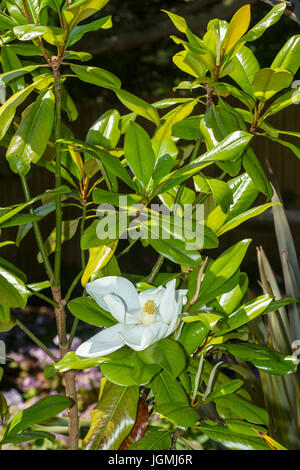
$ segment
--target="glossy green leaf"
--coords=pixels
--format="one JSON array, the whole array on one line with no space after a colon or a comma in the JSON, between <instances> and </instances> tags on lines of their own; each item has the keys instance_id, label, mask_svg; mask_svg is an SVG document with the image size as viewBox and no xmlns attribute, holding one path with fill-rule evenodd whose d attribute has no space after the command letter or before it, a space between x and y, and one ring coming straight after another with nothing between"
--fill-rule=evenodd
<instances>
[{"instance_id":1,"label":"glossy green leaf","mask_svg":"<svg viewBox=\"0 0 300 470\"><path fill-rule=\"evenodd\" d=\"M284 12L286 8L286 4L284 2L280 2L272 8L272 9L262 20L249 30L247 34L243 36L243 41L247 42L254 41L263 35L263 34L269 27L278 22Z\"/></svg>"},{"instance_id":2,"label":"glossy green leaf","mask_svg":"<svg viewBox=\"0 0 300 470\"><path fill-rule=\"evenodd\" d=\"M39 97L35 103L28 109L9 145L6 156L7 159L13 172L24 175L30 170L30 162L37 163L43 154L48 143L52 130L54 119L54 111L55 101L53 92L50 90Z\"/></svg>"},{"instance_id":3,"label":"glossy green leaf","mask_svg":"<svg viewBox=\"0 0 300 470\"><path fill-rule=\"evenodd\" d=\"M233 197L233 202L230 208L229 213L226 220L228 221L246 211L250 207L257 197L259 193L259 191L254 183L248 174L244 173L228 181L228 183L232 191Z\"/></svg>"},{"instance_id":4,"label":"glossy green leaf","mask_svg":"<svg viewBox=\"0 0 300 470\"><path fill-rule=\"evenodd\" d=\"M196 424L199 419L199 414L192 408L188 404L179 402L173 402L171 403L166 403L155 408L155 411L167 419L174 424L184 429L187 429L192 426Z\"/></svg>"},{"instance_id":5,"label":"glossy green leaf","mask_svg":"<svg viewBox=\"0 0 300 470\"><path fill-rule=\"evenodd\" d=\"M205 425L196 428L202 432L206 435L211 439L218 442L226 447L231 450L270 450L270 448L263 440L258 437L247 436L243 434L237 433L232 431L225 426L221 425Z\"/></svg>"},{"instance_id":6,"label":"glossy green leaf","mask_svg":"<svg viewBox=\"0 0 300 470\"><path fill-rule=\"evenodd\" d=\"M62 243L70 240L74 237L77 231L78 226L80 218L77 219L70 220L64 221L62 223L62 235L61 239ZM54 229L47 238L45 242L44 241L44 246L48 255L49 255L55 251L56 247L56 229ZM39 263L43 263L43 259L41 253L39 252L37 258Z\"/></svg>"},{"instance_id":7,"label":"glossy green leaf","mask_svg":"<svg viewBox=\"0 0 300 470\"><path fill-rule=\"evenodd\" d=\"M247 323L263 313L267 308L272 301L272 297L268 295L264 295L256 298L248 302L243 306L229 315L226 319L224 327L220 331L216 332L216 335L224 334L237 328Z\"/></svg>"},{"instance_id":8,"label":"glossy green leaf","mask_svg":"<svg viewBox=\"0 0 300 470\"><path fill-rule=\"evenodd\" d=\"M228 27L225 37L222 44L222 52L225 56L236 44L245 33L248 29L250 23L251 15L250 9L250 5L245 5L239 9L235 14L231 20Z\"/></svg>"},{"instance_id":9,"label":"glossy green leaf","mask_svg":"<svg viewBox=\"0 0 300 470\"><path fill-rule=\"evenodd\" d=\"M16 414L7 427L5 432L4 439L8 438L13 435L15 435L31 426L57 415L57 414L61 412L70 406L71 402L69 398L58 395L51 395L43 398L33 405L23 410Z\"/></svg>"},{"instance_id":10,"label":"glossy green leaf","mask_svg":"<svg viewBox=\"0 0 300 470\"><path fill-rule=\"evenodd\" d=\"M107 111L97 119L97 120L90 128L87 135L86 140L87 143L92 144L99 145L107 149L114 149L118 143L121 133L119 126L120 117L120 113L116 110L112 109Z\"/></svg>"},{"instance_id":11,"label":"glossy green leaf","mask_svg":"<svg viewBox=\"0 0 300 470\"><path fill-rule=\"evenodd\" d=\"M300 35L295 35L290 38L282 48L276 56L271 66L272 69L276 69L278 68L285 69L294 74L296 73L300 66L299 55L300 57Z\"/></svg>"},{"instance_id":12,"label":"glossy green leaf","mask_svg":"<svg viewBox=\"0 0 300 470\"><path fill-rule=\"evenodd\" d=\"M65 4L63 11L64 16L69 26L70 27L75 25L104 8L106 4L107 4L109 0L78 0L73 3L69 5Z\"/></svg>"},{"instance_id":13,"label":"glossy green leaf","mask_svg":"<svg viewBox=\"0 0 300 470\"><path fill-rule=\"evenodd\" d=\"M71 30L68 42L68 47L72 46L73 45L79 41L86 33L92 31L96 31L100 29L107 29L111 27L112 26L111 17L112 16L106 16L108 17L101 18L90 23L81 26L77 26L73 28Z\"/></svg>"},{"instance_id":14,"label":"glossy green leaf","mask_svg":"<svg viewBox=\"0 0 300 470\"><path fill-rule=\"evenodd\" d=\"M198 303L206 303L208 298L214 298L213 292L231 278L238 269L245 255L251 240L244 240L234 245L223 253L206 268L204 277L202 281L200 293L198 300Z\"/></svg>"},{"instance_id":15,"label":"glossy green leaf","mask_svg":"<svg viewBox=\"0 0 300 470\"><path fill-rule=\"evenodd\" d=\"M82 276L81 282L84 287L90 279L96 278L97 275L111 259L116 249L118 242L118 240L108 245L104 245L99 247L91 248L89 250L89 260Z\"/></svg>"},{"instance_id":16,"label":"glossy green leaf","mask_svg":"<svg viewBox=\"0 0 300 470\"><path fill-rule=\"evenodd\" d=\"M276 69L266 68L260 70L256 72L253 80L252 87L253 92L259 101L264 102L271 98L280 91L290 86L292 82L293 78L292 74L286 70L282 69Z\"/></svg>"},{"instance_id":17,"label":"glossy green leaf","mask_svg":"<svg viewBox=\"0 0 300 470\"><path fill-rule=\"evenodd\" d=\"M139 397L139 388L135 386L127 387L122 387L110 383L106 383L101 397L97 405L91 412L91 426L84 440L84 450L118 450L122 443L130 433L135 423Z\"/></svg>"},{"instance_id":18,"label":"glossy green leaf","mask_svg":"<svg viewBox=\"0 0 300 470\"><path fill-rule=\"evenodd\" d=\"M265 174L260 162L252 149L253 148L249 148L243 157L243 167L259 190L266 195L271 198L273 193L273 191L269 181Z\"/></svg>"},{"instance_id":19,"label":"glossy green leaf","mask_svg":"<svg viewBox=\"0 0 300 470\"><path fill-rule=\"evenodd\" d=\"M176 342L168 338L166 338L155 343L142 351L138 352L139 357L147 364L157 364L164 369L170 373L173 377L177 377L184 369L186 364L186 358L182 347Z\"/></svg>"},{"instance_id":20,"label":"glossy green leaf","mask_svg":"<svg viewBox=\"0 0 300 470\"><path fill-rule=\"evenodd\" d=\"M108 356L107 360L101 364L101 370L105 377L112 383L123 386L136 385L145 385L149 383L153 377L155 375L161 370L161 366L154 364L146 364L142 360L137 352L127 348L126 346Z\"/></svg>"},{"instance_id":21,"label":"glossy green leaf","mask_svg":"<svg viewBox=\"0 0 300 470\"><path fill-rule=\"evenodd\" d=\"M281 353L268 348L268 347L257 344L243 343L237 344L228 344L218 345L217 348L227 351L235 357L245 361L248 361L255 365L258 369L268 373L276 375L284 375L294 373L297 371L298 365L298 360L296 356L287 356Z\"/></svg>"},{"instance_id":22,"label":"glossy green leaf","mask_svg":"<svg viewBox=\"0 0 300 470\"><path fill-rule=\"evenodd\" d=\"M50 378L57 373L63 373L70 370L79 370L88 369L93 367L100 366L104 360L108 358L104 357L84 358L77 356L74 351L70 351L59 361L52 365L47 366L44 370L44 374L46 378Z\"/></svg>"},{"instance_id":23,"label":"glossy green leaf","mask_svg":"<svg viewBox=\"0 0 300 470\"><path fill-rule=\"evenodd\" d=\"M113 74L103 69L97 67L78 65L71 64L70 67L73 72L83 81L89 83L105 88L111 89L113 90L117 89L121 87L121 83L119 79Z\"/></svg>"},{"instance_id":24,"label":"glossy green leaf","mask_svg":"<svg viewBox=\"0 0 300 470\"><path fill-rule=\"evenodd\" d=\"M149 242L154 249L159 253L174 262L181 265L197 267L201 258L201 256L198 251L194 250L187 250L185 244L182 240L176 239L156 239L152 238L154 239L149 239Z\"/></svg>"},{"instance_id":25,"label":"glossy green leaf","mask_svg":"<svg viewBox=\"0 0 300 470\"><path fill-rule=\"evenodd\" d=\"M16 276L12 273L0 266L0 291L1 303L6 306L14 308L18 307L25 308L27 301L27 290L23 282Z\"/></svg>"},{"instance_id":26,"label":"glossy green leaf","mask_svg":"<svg viewBox=\"0 0 300 470\"><path fill-rule=\"evenodd\" d=\"M138 97L122 89L118 90L114 90L117 96L122 103L129 109L135 113L146 118L158 126L160 123L160 119L157 110L152 106L145 101Z\"/></svg>"},{"instance_id":27,"label":"glossy green leaf","mask_svg":"<svg viewBox=\"0 0 300 470\"><path fill-rule=\"evenodd\" d=\"M0 140L3 139L11 124L15 115L17 107L27 98L37 85L34 83L14 94L9 98L7 100L0 108Z\"/></svg>"},{"instance_id":28,"label":"glossy green leaf","mask_svg":"<svg viewBox=\"0 0 300 470\"><path fill-rule=\"evenodd\" d=\"M116 324L116 320L112 317L110 313L101 308L92 298L88 297L79 297L72 300L68 302L68 308L73 315L86 323L100 327L104 327L108 328Z\"/></svg>"},{"instance_id":29,"label":"glossy green leaf","mask_svg":"<svg viewBox=\"0 0 300 470\"><path fill-rule=\"evenodd\" d=\"M200 321L197 321L192 323L186 323L183 327L182 332L180 336L179 341L183 346L189 355L194 353L202 344L209 332L209 327Z\"/></svg>"},{"instance_id":30,"label":"glossy green leaf","mask_svg":"<svg viewBox=\"0 0 300 470\"><path fill-rule=\"evenodd\" d=\"M179 402L188 404L188 398L185 391L178 381L170 374L165 370L158 373L152 380L150 384L153 392L154 398L157 406L163 405L166 403Z\"/></svg>"},{"instance_id":31,"label":"glossy green leaf","mask_svg":"<svg viewBox=\"0 0 300 470\"><path fill-rule=\"evenodd\" d=\"M21 62L16 54L13 49L7 46L1 46L1 62L2 68L4 73L16 69L22 68ZM16 79L9 82L9 85L14 93L25 88L25 84L24 77L22 76Z\"/></svg>"},{"instance_id":32,"label":"glossy green leaf","mask_svg":"<svg viewBox=\"0 0 300 470\"><path fill-rule=\"evenodd\" d=\"M253 81L255 73L260 69L259 64L253 52L248 47L244 46L237 52L232 62L234 66L233 70L229 74L232 79L250 96L254 97L251 85Z\"/></svg>"},{"instance_id":33,"label":"glossy green leaf","mask_svg":"<svg viewBox=\"0 0 300 470\"><path fill-rule=\"evenodd\" d=\"M268 209L274 205L274 203L269 203L249 209L248 211L247 211L233 218L229 221L224 224L217 232L217 236L219 236L233 229L248 220L264 212Z\"/></svg>"},{"instance_id":34,"label":"glossy green leaf","mask_svg":"<svg viewBox=\"0 0 300 470\"><path fill-rule=\"evenodd\" d=\"M148 426L146 433L144 437L133 444L128 448L129 451L138 450L169 450L171 446L172 430L166 429L168 430L159 429L155 426Z\"/></svg>"},{"instance_id":35,"label":"glossy green leaf","mask_svg":"<svg viewBox=\"0 0 300 470\"><path fill-rule=\"evenodd\" d=\"M155 157L150 138L145 130L141 126L134 122L131 122L126 132L125 137L124 149L125 157L132 171L142 186L146 187L149 182L153 172L155 164Z\"/></svg>"}]
</instances>

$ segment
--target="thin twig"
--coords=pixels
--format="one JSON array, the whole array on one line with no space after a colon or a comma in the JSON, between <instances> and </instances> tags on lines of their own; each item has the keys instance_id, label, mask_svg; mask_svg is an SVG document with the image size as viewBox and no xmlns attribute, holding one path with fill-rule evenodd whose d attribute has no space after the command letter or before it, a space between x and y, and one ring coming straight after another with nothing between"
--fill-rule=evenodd
<instances>
[{"instance_id":1,"label":"thin twig","mask_svg":"<svg viewBox=\"0 0 300 470\"><path fill-rule=\"evenodd\" d=\"M186 313L191 307L193 305L197 302L199 296L201 285L203 273L209 258L207 256L200 268L198 275L197 281L196 290L194 295L188 304L185 310Z\"/></svg>"},{"instance_id":2,"label":"thin twig","mask_svg":"<svg viewBox=\"0 0 300 470\"><path fill-rule=\"evenodd\" d=\"M27 336L45 352L54 362L57 362L58 358L54 356L44 343L35 336L19 319L15 318L14 320L16 324Z\"/></svg>"}]
</instances>

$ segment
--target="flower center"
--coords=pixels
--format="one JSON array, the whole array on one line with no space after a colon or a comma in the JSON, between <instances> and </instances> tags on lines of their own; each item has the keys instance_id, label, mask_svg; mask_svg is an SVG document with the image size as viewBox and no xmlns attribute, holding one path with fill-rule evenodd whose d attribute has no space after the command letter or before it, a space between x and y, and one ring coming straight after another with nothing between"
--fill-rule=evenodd
<instances>
[{"instance_id":1,"label":"flower center","mask_svg":"<svg viewBox=\"0 0 300 470\"><path fill-rule=\"evenodd\" d=\"M154 315L156 312L156 306L153 300L147 300L143 307L143 312L150 315Z\"/></svg>"},{"instance_id":2,"label":"flower center","mask_svg":"<svg viewBox=\"0 0 300 470\"><path fill-rule=\"evenodd\" d=\"M155 322L157 309L155 302L151 300L147 300L143 306L142 309L142 323L147 326L148 325L150 325Z\"/></svg>"}]
</instances>

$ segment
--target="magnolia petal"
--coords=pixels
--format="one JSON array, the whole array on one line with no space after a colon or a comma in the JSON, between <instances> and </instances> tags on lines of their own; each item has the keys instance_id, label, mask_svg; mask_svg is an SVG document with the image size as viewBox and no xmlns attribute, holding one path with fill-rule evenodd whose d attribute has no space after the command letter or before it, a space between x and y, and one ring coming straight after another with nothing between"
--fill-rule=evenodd
<instances>
[{"instance_id":1,"label":"magnolia petal","mask_svg":"<svg viewBox=\"0 0 300 470\"><path fill-rule=\"evenodd\" d=\"M98 333L85 342L80 345L76 352L77 355L83 357L94 357L103 356L111 353L121 348L125 343L123 339L121 338L120 333L122 331L123 325L120 323L108 328L103 330Z\"/></svg>"},{"instance_id":2,"label":"magnolia petal","mask_svg":"<svg viewBox=\"0 0 300 470\"><path fill-rule=\"evenodd\" d=\"M163 338L166 333L168 329L168 325L162 322L157 322L147 326L142 325L132 326L124 326L121 335L127 345L134 350L139 351L146 349L147 347Z\"/></svg>"},{"instance_id":3,"label":"magnolia petal","mask_svg":"<svg viewBox=\"0 0 300 470\"><path fill-rule=\"evenodd\" d=\"M111 294L115 294L123 300L125 307L126 312L135 311L140 309L138 292L132 283L128 280L124 278L117 276L109 276L101 278L86 284L86 290L90 296L94 298L94 299L102 308L107 309L107 306L104 300L104 297Z\"/></svg>"},{"instance_id":4,"label":"magnolia petal","mask_svg":"<svg viewBox=\"0 0 300 470\"><path fill-rule=\"evenodd\" d=\"M176 300L178 303L182 298L182 305L185 305L187 302L187 294L188 290L186 289L178 289L180 290L176 290L176 296L175 294Z\"/></svg>"},{"instance_id":5,"label":"magnolia petal","mask_svg":"<svg viewBox=\"0 0 300 470\"><path fill-rule=\"evenodd\" d=\"M168 282L164 291L160 304L159 309L163 322L169 324L174 316L178 317L178 308L175 296L176 279L171 280L173 281Z\"/></svg>"},{"instance_id":6,"label":"magnolia petal","mask_svg":"<svg viewBox=\"0 0 300 470\"><path fill-rule=\"evenodd\" d=\"M116 320L121 323L124 323L126 313L125 309L125 305L121 298L120 297L113 294L109 294L105 296L104 295L103 299L106 304L107 305L106 310L108 309L109 311Z\"/></svg>"},{"instance_id":7,"label":"magnolia petal","mask_svg":"<svg viewBox=\"0 0 300 470\"><path fill-rule=\"evenodd\" d=\"M159 288L151 289L147 289L139 294L139 299L140 305L143 309L144 304L149 300L154 302L157 308L159 307L161 300L165 290L162 286L157 287Z\"/></svg>"}]
</instances>

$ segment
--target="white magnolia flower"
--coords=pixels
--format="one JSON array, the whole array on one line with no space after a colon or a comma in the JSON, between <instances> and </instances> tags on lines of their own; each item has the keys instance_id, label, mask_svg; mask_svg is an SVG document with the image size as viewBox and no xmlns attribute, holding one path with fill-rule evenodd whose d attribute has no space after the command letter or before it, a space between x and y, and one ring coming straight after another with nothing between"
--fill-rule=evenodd
<instances>
[{"instance_id":1,"label":"white magnolia flower","mask_svg":"<svg viewBox=\"0 0 300 470\"><path fill-rule=\"evenodd\" d=\"M170 335L176 328L179 322L179 316L186 301L186 290L175 290L176 280L169 281L165 288L161 286L157 288L146 290L139 293L131 282L125 278L114 276L108 276L86 284L86 290L104 310L108 310L119 323L109 328L103 330L79 346L76 352L81 357L95 357L109 354L126 345L137 351L143 350L152 344Z\"/></svg>"}]
</instances>

